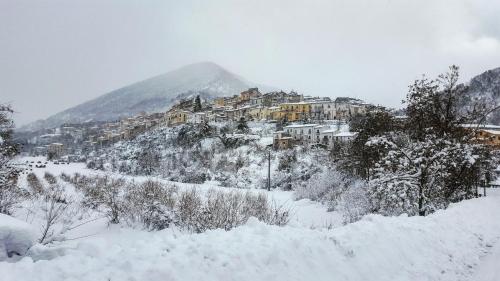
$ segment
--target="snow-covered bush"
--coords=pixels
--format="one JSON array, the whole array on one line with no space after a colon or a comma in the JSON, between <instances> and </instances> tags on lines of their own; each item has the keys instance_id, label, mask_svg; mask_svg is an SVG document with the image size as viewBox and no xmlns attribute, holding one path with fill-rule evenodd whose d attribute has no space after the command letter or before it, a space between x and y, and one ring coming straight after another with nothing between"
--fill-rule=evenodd
<instances>
[{"instance_id":1,"label":"snow-covered bush","mask_svg":"<svg viewBox=\"0 0 500 281\"><path fill-rule=\"evenodd\" d=\"M48 183L52 185L52 184L56 184L57 182L57 181L56 177L52 174L48 172L45 172L44 174L44 178Z\"/></svg>"},{"instance_id":2,"label":"snow-covered bush","mask_svg":"<svg viewBox=\"0 0 500 281\"><path fill-rule=\"evenodd\" d=\"M63 174L62 172L59 176L64 182L69 183L71 182L71 176L70 176L63 172Z\"/></svg>"},{"instance_id":3,"label":"snow-covered bush","mask_svg":"<svg viewBox=\"0 0 500 281\"><path fill-rule=\"evenodd\" d=\"M27 176L27 182L31 192L34 195L39 195L43 193L44 191L43 186L40 180L36 175L35 173L29 173Z\"/></svg>"},{"instance_id":4,"label":"snow-covered bush","mask_svg":"<svg viewBox=\"0 0 500 281\"><path fill-rule=\"evenodd\" d=\"M174 209L176 202L175 196L178 190L178 188L174 185L165 186L158 182L149 180L141 184L130 184L125 198L126 204L126 211L124 215L128 222L134 224L139 223L149 230L160 230L169 227L174 221Z\"/></svg>"},{"instance_id":5,"label":"snow-covered bush","mask_svg":"<svg viewBox=\"0 0 500 281\"><path fill-rule=\"evenodd\" d=\"M182 228L192 232L202 232L204 227L200 224L200 220L202 209L201 207L203 202L200 194L194 187L190 190L186 191L182 191L178 196L176 204L175 213L176 211L177 224Z\"/></svg>"},{"instance_id":6,"label":"snow-covered bush","mask_svg":"<svg viewBox=\"0 0 500 281\"><path fill-rule=\"evenodd\" d=\"M125 180L121 178L115 178L108 176L98 176L93 178L85 179L81 181L82 187L85 197L83 201L83 206L92 208L93 209L102 210L111 223L119 223L121 217L125 209L124 196L126 185L127 184Z\"/></svg>"},{"instance_id":7,"label":"snow-covered bush","mask_svg":"<svg viewBox=\"0 0 500 281\"><path fill-rule=\"evenodd\" d=\"M311 178L307 183L296 186L294 195L296 200L298 200L306 198L314 201L327 202L333 202L337 200L341 193L342 193L349 188L353 181L352 179L334 169L326 169L321 172L314 175Z\"/></svg>"},{"instance_id":8,"label":"snow-covered bush","mask_svg":"<svg viewBox=\"0 0 500 281\"><path fill-rule=\"evenodd\" d=\"M296 200L305 199L321 202L328 205L330 211L339 211L343 216L345 222L349 223L359 220L363 216L371 211L371 206L368 199L366 183L364 181L354 178L335 169L334 167L324 169L311 177L311 179L304 184L298 185L295 189L294 196Z\"/></svg>"},{"instance_id":9,"label":"snow-covered bush","mask_svg":"<svg viewBox=\"0 0 500 281\"><path fill-rule=\"evenodd\" d=\"M124 222L132 226L139 225L148 230L160 230L174 225L184 230L197 233L212 229L223 229L228 230L245 223L250 217L254 217L266 223L280 226L288 223L289 211L285 206L278 206L269 201L265 195L248 192L244 193L235 191L230 192L211 190L204 193L195 188L184 190L180 190L174 185L157 181L147 180L141 183L128 182L123 179L118 179L106 176L87 177L76 175L69 178L78 190L84 193L83 207L90 208L104 213L108 218L110 223L117 223Z\"/></svg>"},{"instance_id":10,"label":"snow-covered bush","mask_svg":"<svg viewBox=\"0 0 500 281\"><path fill-rule=\"evenodd\" d=\"M337 211L342 215L344 223L350 223L355 222L359 220L364 216L368 214L373 212L373 208L369 199L367 186L365 182L359 180L354 182L351 186L341 193L339 199L333 202L332 208Z\"/></svg>"},{"instance_id":11,"label":"snow-covered bush","mask_svg":"<svg viewBox=\"0 0 500 281\"><path fill-rule=\"evenodd\" d=\"M73 215L70 208L71 204L70 200L66 195L62 187L56 183L54 184L50 184L48 188L44 188L43 199L41 209L43 212L43 221L41 237L39 239L39 243L46 244L56 240L63 240L62 235L66 232L67 228L71 222L71 218ZM57 226L60 228L56 230Z\"/></svg>"},{"instance_id":12,"label":"snow-covered bush","mask_svg":"<svg viewBox=\"0 0 500 281\"><path fill-rule=\"evenodd\" d=\"M231 192L217 191L212 189L207 192L206 196L202 196L196 189L180 192L177 210L179 224L186 229L196 232L202 232L212 229L220 229L229 230L245 223L250 217L254 217L266 223L280 226L288 223L289 217L289 210L283 206L276 206L270 203L265 195L261 194L256 195L249 192L243 193L235 191Z\"/></svg>"},{"instance_id":13,"label":"snow-covered bush","mask_svg":"<svg viewBox=\"0 0 500 281\"><path fill-rule=\"evenodd\" d=\"M401 136L392 134L387 136L372 138L366 145L383 147L380 160L371 171L372 177L370 181L370 199L376 211L386 215L398 215L404 213L411 215L426 215L438 209L446 208L450 203L474 197L476 193L476 186L481 175L488 170L488 164L486 152L481 145L465 143L451 139L441 138L434 135L427 135L424 140L400 141Z\"/></svg>"}]
</instances>

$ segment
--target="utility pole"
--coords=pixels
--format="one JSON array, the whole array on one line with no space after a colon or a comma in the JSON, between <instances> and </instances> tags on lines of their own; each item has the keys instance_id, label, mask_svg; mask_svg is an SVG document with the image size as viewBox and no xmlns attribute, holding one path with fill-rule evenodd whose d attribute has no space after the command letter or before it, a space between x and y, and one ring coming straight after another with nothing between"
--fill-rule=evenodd
<instances>
[{"instance_id":1,"label":"utility pole","mask_svg":"<svg viewBox=\"0 0 500 281\"><path fill-rule=\"evenodd\" d=\"M269 149L268 154L268 173L267 186L267 190L270 191L271 187L271 181L270 176L271 166L270 168L271 160L271 152Z\"/></svg>"}]
</instances>

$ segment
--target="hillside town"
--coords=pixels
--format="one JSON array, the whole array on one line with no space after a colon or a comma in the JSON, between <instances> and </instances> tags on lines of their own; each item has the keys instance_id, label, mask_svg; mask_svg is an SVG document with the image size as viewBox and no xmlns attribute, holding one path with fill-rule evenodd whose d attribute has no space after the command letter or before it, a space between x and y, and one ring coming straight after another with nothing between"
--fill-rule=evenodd
<instances>
[{"instance_id":1,"label":"hillside town","mask_svg":"<svg viewBox=\"0 0 500 281\"><path fill-rule=\"evenodd\" d=\"M374 106L357 99L346 97L337 98L304 96L293 91L287 93L283 91L278 91L262 94L258 88L250 88L237 95L202 101L199 96L179 101L166 112L154 113L143 112L138 115L111 122L93 122L78 124L65 124L57 128L49 129L49 133L33 137L27 142L32 148L30 154L36 156L46 156L50 159L57 159L64 156L66 161L78 161L78 156L84 151L91 151L124 140L129 140L149 130L164 127L174 127L186 124L200 124L204 122L211 124L223 124L229 122L251 121L277 124L273 137L273 149L288 149L296 145L317 145L330 149L338 142L348 142L356 138L356 132L351 132L347 124L348 120L356 116L361 116ZM464 128L475 130L477 141L488 145L494 148L500 147L500 126L490 125L462 124Z\"/></svg>"},{"instance_id":2,"label":"hillside town","mask_svg":"<svg viewBox=\"0 0 500 281\"><path fill-rule=\"evenodd\" d=\"M73 160L77 160L76 155L80 154L82 150L90 150L106 146L119 141L133 138L149 130L161 127L173 127L185 124L199 124L205 122L212 124L245 121L275 123L280 125L274 134L274 141L273 148L278 149L285 149L297 144L319 144L331 148L335 141L350 141L356 134L346 130L346 120L352 117L364 114L370 105L358 99L343 97L336 98L304 96L293 91L287 93L283 91L278 91L262 94L258 88L250 88L237 95L202 101L199 96L182 100L171 107L168 111L161 113L142 113L138 115L111 122L94 122L78 124L65 124L57 128L51 129L47 133L32 137L27 143L33 148L29 151L33 155L46 155L50 158L59 158L64 155ZM71 146L77 142L79 146Z\"/></svg>"}]
</instances>

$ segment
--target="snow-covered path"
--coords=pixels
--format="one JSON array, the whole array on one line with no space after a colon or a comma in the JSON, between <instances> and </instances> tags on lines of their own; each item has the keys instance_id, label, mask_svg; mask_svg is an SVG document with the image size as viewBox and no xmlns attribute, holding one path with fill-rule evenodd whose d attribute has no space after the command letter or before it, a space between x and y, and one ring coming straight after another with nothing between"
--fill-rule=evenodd
<instances>
[{"instance_id":1,"label":"snow-covered path","mask_svg":"<svg viewBox=\"0 0 500 281\"><path fill-rule=\"evenodd\" d=\"M498 233L497 242L493 245L488 246L492 246L491 250L482 258L480 264L475 268L475 272L470 280L473 281L496 281L500 280L500 233ZM494 196L500 198L500 190L492 190L489 192L489 196Z\"/></svg>"},{"instance_id":2,"label":"snow-covered path","mask_svg":"<svg viewBox=\"0 0 500 281\"><path fill-rule=\"evenodd\" d=\"M470 280L473 281L496 281L500 280L500 241L497 242L488 255L483 258L480 264L477 268L473 276Z\"/></svg>"}]
</instances>

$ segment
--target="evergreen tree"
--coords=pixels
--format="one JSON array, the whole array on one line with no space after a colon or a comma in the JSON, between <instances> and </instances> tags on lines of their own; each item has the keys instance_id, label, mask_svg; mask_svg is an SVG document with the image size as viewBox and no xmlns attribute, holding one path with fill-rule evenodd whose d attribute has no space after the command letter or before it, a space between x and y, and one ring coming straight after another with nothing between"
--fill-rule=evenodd
<instances>
[{"instance_id":1,"label":"evergreen tree","mask_svg":"<svg viewBox=\"0 0 500 281\"><path fill-rule=\"evenodd\" d=\"M194 101L194 106L193 111L196 112L200 112L202 109L201 100L199 95L197 95Z\"/></svg>"},{"instance_id":2,"label":"evergreen tree","mask_svg":"<svg viewBox=\"0 0 500 281\"><path fill-rule=\"evenodd\" d=\"M237 130L241 133L247 133L249 132L249 128L246 121L244 117L241 117L239 121L238 120Z\"/></svg>"},{"instance_id":3,"label":"evergreen tree","mask_svg":"<svg viewBox=\"0 0 500 281\"><path fill-rule=\"evenodd\" d=\"M345 157L345 161L341 161L341 168L353 175L366 179L370 179L370 170L379 159L379 148L365 146L366 143L371 137L380 136L388 132L400 129L395 122L394 118L390 112L383 107L371 107L364 116L357 116L350 120L350 130L358 133L356 137L351 144Z\"/></svg>"}]
</instances>

